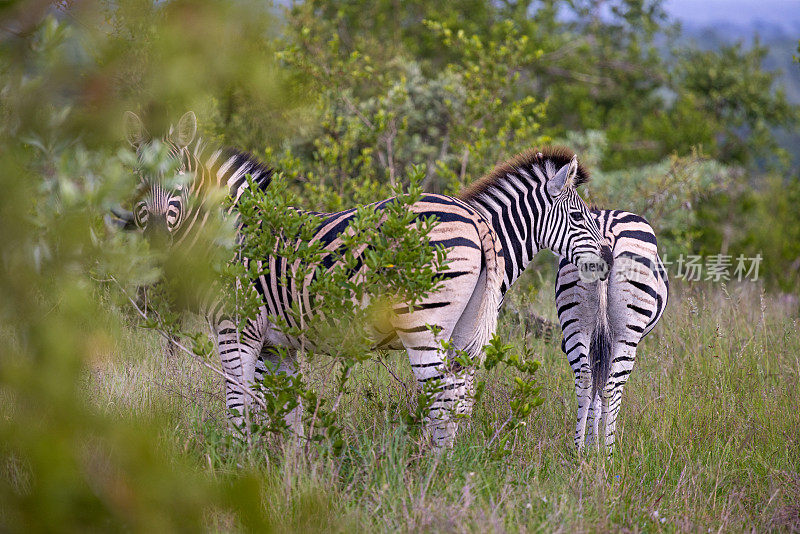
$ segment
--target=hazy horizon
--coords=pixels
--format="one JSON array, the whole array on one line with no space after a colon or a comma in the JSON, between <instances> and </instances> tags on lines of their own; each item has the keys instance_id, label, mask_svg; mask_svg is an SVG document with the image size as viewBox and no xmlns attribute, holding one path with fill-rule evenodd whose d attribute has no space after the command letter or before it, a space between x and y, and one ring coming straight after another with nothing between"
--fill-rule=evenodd
<instances>
[{"instance_id":1,"label":"hazy horizon","mask_svg":"<svg viewBox=\"0 0 800 534\"><path fill-rule=\"evenodd\" d=\"M696 25L708 25L721 21L739 25L747 25L757 22L764 22L778 25L784 28L800 30L800 0L707 0L703 1L691 0L665 0L664 5L665 10L672 16L685 24Z\"/></svg>"}]
</instances>

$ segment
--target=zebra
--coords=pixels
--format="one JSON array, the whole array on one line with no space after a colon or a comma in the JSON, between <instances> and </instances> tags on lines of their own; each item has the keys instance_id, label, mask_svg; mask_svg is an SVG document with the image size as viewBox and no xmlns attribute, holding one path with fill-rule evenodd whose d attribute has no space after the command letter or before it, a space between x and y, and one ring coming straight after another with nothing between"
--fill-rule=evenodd
<instances>
[{"instance_id":1,"label":"zebra","mask_svg":"<svg viewBox=\"0 0 800 534\"><path fill-rule=\"evenodd\" d=\"M428 193L409 208L419 216L434 216L438 221L429 234L431 246L443 246L448 267L436 289L413 307L399 301L392 304L388 329L375 339L375 348L406 349L415 378L423 388L427 382L437 384L425 422L425 433L434 448L452 447L459 419L452 414L470 415L474 385L474 365L463 369L452 356L455 350L462 351L477 365L484 357L483 348L495 333L501 298L539 250L546 247L575 263L583 273L607 274L610 249L601 246L602 238L587 206L574 189L589 177L572 152L562 147L525 152L498 166L457 197ZM245 389L257 380L260 372L279 372L294 376L298 370L297 354L300 347L314 349L313 340L294 338L282 333L271 318L286 316L293 302L310 299L305 287L286 287L280 282L289 269L280 256L252 259L269 268L267 273L251 282L263 300L257 316L240 326L232 317L217 317L212 320L226 382L226 405L230 413L247 411L251 401ZM196 137L196 116L189 111L163 140L179 163L179 172L193 171L195 183L180 191L165 191L163 177L141 177L150 189L132 213L117 213L127 227L133 224L148 234L158 219L159 232L168 232L176 240L188 239L199 217L186 196L205 189L197 185L212 182L227 188L235 201L245 191L247 174L263 189L270 181L272 171L246 152L206 148ZM356 211L352 209L323 215L312 241L323 241L326 251L336 251ZM131 112L125 115L129 142L140 151L149 141L141 120ZM296 433L301 433L302 405L298 405L287 420ZM372 204L377 211L391 199Z\"/></svg>"},{"instance_id":2,"label":"zebra","mask_svg":"<svg viewBox=\"0 0 800 534\"><path fill-rule=\"evenodd\" d=\"M657 240L653 230L645 218L626 211L593 209L592 214L613 254L610 274L606 280L596 280L581 274L565 256L560 258L555 287L555 301L563 335L561 346L574 373L578 410L574 440L577 450L582 451L596 440L596 448L600 448L600 421L604 421L604 441L608 458L613 454L616 424L621 405L623 388L633 368L638 344L655 326L663 314L668 298L668 279L657 249Z\"/></svg>"}]
</instances>

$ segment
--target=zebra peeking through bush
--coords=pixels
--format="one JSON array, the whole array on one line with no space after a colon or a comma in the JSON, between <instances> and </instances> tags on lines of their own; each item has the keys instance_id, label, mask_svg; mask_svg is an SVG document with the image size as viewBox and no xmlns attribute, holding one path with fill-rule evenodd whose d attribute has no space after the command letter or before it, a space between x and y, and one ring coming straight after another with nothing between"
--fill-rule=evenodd
<instances>
[{"instance_id":1,"label":"zebra peeking through bush","mask_svg":"<svg viewBox=\"0 0 800 534\"><path fill-rule=\"evenodd\" d=\"M633 368L638 344L655 326L662 315L668 299L668 282L665 269L658 254L656 237L649 223L641 216L624 211L592 209L592 214L612 251L611 273L605 281L587 280L565 257L561 258L555 286L556 304L563 334L562 346L575 376L575 387L578 403L575 444L579 451L595 442L599 449L601 428L608 455L612 455L615 438L616 423L621 406L623 388Z\"/></svg>"},{"instance_id":2,"label":"zebra peeking through bush","mask_svg":"<svg viewBox=\"0 0 800 534\"><path fill-rule=\"evenodd\" d=\"M387 322L375 326L374 348L406 349L414 375L421 386L436 384L426 420L426 432L435 447L452 446L458 421L452 414L470 415L472 406L474 366L482 361L485 347L496 331L498 310L504 294L541 248L547 248L571 261L585 275L606 278L611 249L601 245L603 239L588 209L574 189L589 177L573 153L563 147L524 152L497 167L457 197L426 193L408 207L415 219L436 219L427 236L430 247L443 251L444 261L431 270L439 284L417 302L392 301ZM246 411L251 401L247 391L263 371L297 374L297 350L316 350L321 343L305 338L301 322L293 325L291 312L299 305L313 303L315 296L309 293L310 281L331 271L348 256L350 282L357 285L370 260L368 243L349 249L349 255L339 252L351 233L350 226L358 210L352 209L340 212L319 214L315 231L306 241L293 243L296 249L320 244L325 255L303 284L291 283L293 271L301 266L271 253L242 259L257 263L261 274L250 282L261 299L257 315L238 325L232 317L217 314L211 318L226 380L226 406L232 411ZM271 171L250 155L237 151L207 149L196 137L197 125L194 113L185 114L163 141L177 162L177 173L192 171L191 183L179 189L168 189L169 176L141 176L144 192L133 213L117 212L124 225L170 236L175 242L190 239L194 228L204 217L197 211L206 199L190 197L203 195L209 183L225 188L235 201L247 189L247 175L264 190L271 180ZM130 111L126 116L128 141L140 152L151 142L140 119ZM301 405L290 416L291 426L300 433ZM373 211L389 210L394 197L368 206ZM295 327L293 336L275 324L283 316ZM467 365L463 365L456 354L467 354Z\"/></svg>"}]
</instances>

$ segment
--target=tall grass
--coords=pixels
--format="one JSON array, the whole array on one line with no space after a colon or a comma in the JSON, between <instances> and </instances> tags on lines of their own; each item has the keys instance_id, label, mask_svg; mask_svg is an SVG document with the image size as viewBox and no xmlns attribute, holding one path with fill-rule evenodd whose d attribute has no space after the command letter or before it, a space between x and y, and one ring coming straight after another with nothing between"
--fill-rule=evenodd
<instances>
[{"instance_id":1,"label":"tall grass","mask_svg":"<svg viewBox=\"0 0 800 534\"><path fill-rule=\"evenodd\" d=\"M484 446L508 414L509 372L501 369L483 376L488 385L471 421L463 425L453 452L440 458L427 453L414 430L401 424L413 401L414 385L404 353L393 353L360 366L338 409L348 442L340 456L323 457L286 447L280 456L282 442L271 439L262 446L249 447L230 438L223 414L222 386L198 364L181 359L168 361L152 334L132 328L116 348L119 353L101 363L88 381L88 392L100 410L165 412L164 439L176 441L187 456L196 460L198 469L220 472L255 466L263 475L263 507L282 530L491 531L712 531L771 530L800 531L800 339L796 310L750 285L732 289L692 285L674 288L665 316L652 334L640 345L635 369L625 391L614 461L592 454L581 457L573 451L572 438L576 404L571 373L555 335L551 340L526 337L518 326L501 325L502 334L521 351L532 350L544 365L537 375L546 399L527 427L518 432L505 455L494 454ZM317 357L306 371L313 385L323 392L332 361ZM552 292L542 291L533 307L553 317ZM232 523L211 517L211 528L228 531Z\"/></svg>"}]
</instances>

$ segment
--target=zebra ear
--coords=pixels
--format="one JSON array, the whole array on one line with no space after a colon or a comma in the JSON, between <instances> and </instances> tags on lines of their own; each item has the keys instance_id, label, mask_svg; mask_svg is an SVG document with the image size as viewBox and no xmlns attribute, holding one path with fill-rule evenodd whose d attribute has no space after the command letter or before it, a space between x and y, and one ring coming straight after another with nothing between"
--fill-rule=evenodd
<instances>
[{"instance_id":1,"label":"zebra ear","mask_svg":"<svg viewBox=\"0 0 800 534\"><path fill-rule=\"evenodd\" d=\"M142 144L147 141L148 134L141 119L134 113L130 111L126 111L124 114L124 126L126 134L126 138L131 145L135 148L137 148Z\"/></svg>"},{"instance_id":2,"label":"zebra ear","mask_svg":"<svg viewBox=\"0 0 800 534\"><path fill-rule=\"evenodd\" d=\"M129 231L137 228L135 222L133 213L118 207L111 207L110 212L112 213L105 215L104 220L106 227L110 230L124 230Z\"/></svg>"},{"instance_id":3,"label":"zebra ear","mask_svg":"<svg viewBox=\"0 0 800 534\"><path fill-rule=\"evenodd\" d=\"M567 164L560 168L552 178L547 183L547 190L550 195L554 197L558 196L565 188L573 185L578 168L577 156L573 156L572 160Z\"/></svg>"},{"instance_id":4,"label":"zebra ear","mask_svg":"<svg viewBox=\"0 0 800 534\"><path fill-rule=\"evenodd\" d=\"M189 111L182 116L178 122L175 135L174 140L180 147L186 147L194 140L197 130L197 119L195 114L193 111Z\"/></svg>"}]
</instances>

